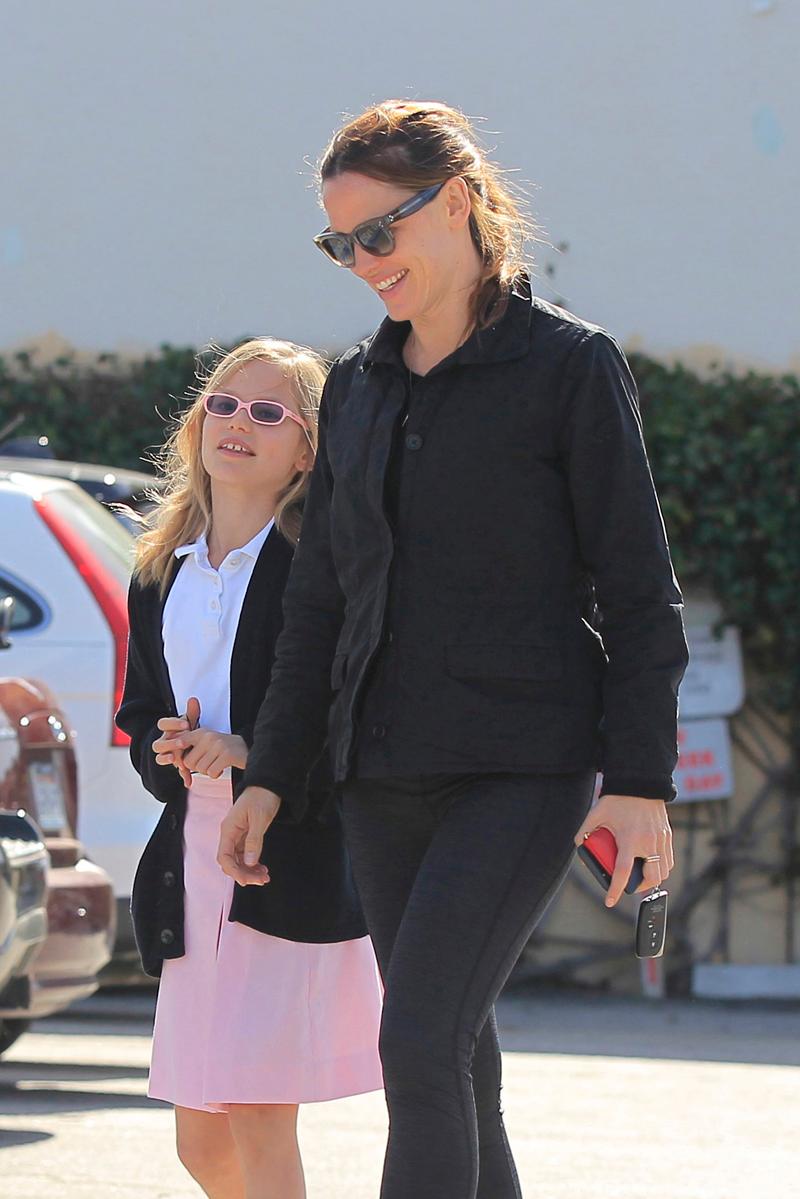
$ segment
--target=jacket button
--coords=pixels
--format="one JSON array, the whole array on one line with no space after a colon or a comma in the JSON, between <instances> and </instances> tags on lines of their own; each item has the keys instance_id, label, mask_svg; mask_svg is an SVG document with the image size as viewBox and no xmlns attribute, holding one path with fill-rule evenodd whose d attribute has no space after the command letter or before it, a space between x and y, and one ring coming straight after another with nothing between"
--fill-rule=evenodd
<instances>
[{"instance_id":1,"label":"jacket button","mask_svg":"<svg viewBox=\"0 0 800 1199\"><path fill-rule=\"evenodd\" d=\"M175 937L174 932L170 929L163 929L160 933L160 941L165 945L173 944Z\"/></svg>"},{"instance_id":2,"label":"jacket button","mask_svg":"<svg viewBox=\"0 0 800 1199\"><path fill-rule=\"evenodd\" d=\"M164 873L162 877L164 885L168 887L172 887L174 885L176 880L174 872L168 870Z\"/></svg>"},{"instance_id":3,"label":"jacket button","mask_svg":"<svg viewBox=\"0 0 800 1199\"><path fill-rule=\"evenodd\" d=\"M419 450L423 444L423 437L417 433L412 433L407 435L405 443L408 449L414 451Z\"/></svg>"},{"instance_id":4,"label":"jacket button","mask_svg":"<svg viewBox=\"0 0 800 1199\"><path fill-rule=\"evenodd\" d=\"M385 724L379 723L372 727L372 736L377 740L381 740L386 736L387 728Z\"/></svg>"}]
</instances>

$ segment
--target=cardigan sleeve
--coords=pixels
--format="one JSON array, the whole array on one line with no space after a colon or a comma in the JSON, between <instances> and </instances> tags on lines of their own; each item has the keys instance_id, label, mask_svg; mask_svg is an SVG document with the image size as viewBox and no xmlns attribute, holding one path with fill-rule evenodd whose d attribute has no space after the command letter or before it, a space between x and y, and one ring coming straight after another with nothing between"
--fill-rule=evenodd
<instances>
[{"instance_id":1,"label":"cardigan sleeve","mask_svg":"<svg viewBox=\"0 0 800 1199\"><path fill-rule=\"evenodd\" d=\"M329 710L333 696L330 679L331 667L344 616L344 598L340 588L331 549L330 520L332 477L326 449L329 408L336 372L335 364L325 384L320 406L318 449L304 508L302 530L289 575L283 602L284 625L277 641L269 688L257 716L245 772L236 793L251 785L267 788L283 799L276 819L293 823L302 820L308 805L307 781L310 769L319 761L325 745Z\"/></svg>"},{"instance_id":2,"label":"cardigan sleeve","mask_svg":"<svg viewBox=\"0 0 800 1199\"><path fill-rule=\"evenodd\" d=\"M671 777L677 761L677 694L689 658L682 622L682 597L672 567L664 525L645 449L636 386L622 350L608 334L600 330L588 332L569 355L561 391L562 439L581 557L594 583L601 635L608 660L603 685L603 794L610 793L670 800L677 794Z\"/></svg>"},{"instance_id":3,"label":"cardigan sleeve","mask_svg":"<svg viewBox=\"0 0 800 1199\"><path fill-rule=\"evenodd\" d=\"M128 597L129 636L125 680L121 704L115 716L116 725L131 736L130 751L131 760L146 789L159 801L164 802L182 797L185 791L180 775L172 765L157 765L151 744L160 736L156 721L167 714L147 654L143 607L146 591L133 579L130 585Z\"/></svg>"}]
</instances>

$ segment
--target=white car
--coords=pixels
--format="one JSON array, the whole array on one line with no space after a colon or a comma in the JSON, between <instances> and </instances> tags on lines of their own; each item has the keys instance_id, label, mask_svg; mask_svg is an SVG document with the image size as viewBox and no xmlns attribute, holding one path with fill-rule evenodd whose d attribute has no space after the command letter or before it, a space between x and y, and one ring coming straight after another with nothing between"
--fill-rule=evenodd
<instances>
[{"instance_id":1,"label":"white car","mask_svg":"<svg viewBox=\"0 0 800 1199\"><path fill-rule=\"evenodd\" d=\"M76 732L80 796L77 834L91 859L105 869L113 881L119 919L115 958L134 957L135 951L128 908L136 863L158 817L158 806L141 785L129 759L128 738L112 722L123 687L127 639L127 588L133 557L134 537L104 508L72 482L6 470L0 473L0 592L14 596L11 647L3 651L3 673L43 679L53 689Z\"/></svg>"}]
</instances>

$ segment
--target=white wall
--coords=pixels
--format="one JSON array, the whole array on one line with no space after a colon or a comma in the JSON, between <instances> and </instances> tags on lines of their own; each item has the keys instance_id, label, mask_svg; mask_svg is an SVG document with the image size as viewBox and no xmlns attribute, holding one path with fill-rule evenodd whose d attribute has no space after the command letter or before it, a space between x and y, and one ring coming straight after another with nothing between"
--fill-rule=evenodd
<instances>
[{"instance_id":1,"label":"white wall","mask_svg":"<svg viewBox=\"0 0 800 1199\"><path fill-rule=\"evenodd\" d=\"M658 355L800 370L797 291L800 257L797 233L800 12L799 0L677 0L665 6L636 0L566 0L380 4L342 0L335 4L191 0L4 0L0 8L0 106L3 185L0 189L0 350L55 332L82 349L138 349L166 342L195 344L263 331L338 349L376 325L383 308L353 279L327 265L309 239L325 223L314 196L310 166L342 115L389 95L443 98L486 120L499 160L536 184L534 208L553 243L568 242L566 254L540 253L556 265L555 288L573 310L612 329L625 343Z\"/></svg>"}]
</instances>

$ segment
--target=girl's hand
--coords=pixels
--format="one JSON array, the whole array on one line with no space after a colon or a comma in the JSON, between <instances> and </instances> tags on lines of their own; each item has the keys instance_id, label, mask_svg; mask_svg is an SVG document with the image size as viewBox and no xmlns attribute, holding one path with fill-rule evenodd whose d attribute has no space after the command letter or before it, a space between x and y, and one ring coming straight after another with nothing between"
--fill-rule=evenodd
<instances>
[{"instance_id":1,"label":"girl's hand","mask_svg":"<svg viewBox=\"0 0 800 1199\"><path fill-rule=\"evenodd\" d=\"M605 901L606 906L613 907L624 892L635 858L648 858L659 854L659 860L644 863L644 880L637 889L637 893L649 890L665 882L674 865L672 834L664 801L637 797L606 794L592 808L575 837L576 846L581 844L585 836L598 827L604 827L610 830L616 840L618 851L615 868Z\"/></svg>"},{"instance_id":2,"label":"girl's hand","mask_svg":"<svg viewBox=\"0 0 800 1199\"><path fill-rule=\"evenodd\" d=\"M200 709L199 701L191 696L187 703L187 713L180 717L162 717L157 722L157 727L164 733L164 737L154 740L152 747L158 765L174 765L180 775L184 785L188 789L191 784L191 773L183 764L183 755L175 744L175 739L181 732L195 729L199 723Z\"/></svg>"},{"instance_id":3,"label":"girl's hand","mask_svg":"<svg viewBox=\"0 0 800 1199\"><path fill-rule=\"evenodd\" d=\"M172 750L180 753L183 767L193 773L202 774L217 780L226 768L233 767L243 770L247 762L248 747L244 740L236 734L227 734L213 730L200 728L175 734L171 739Z\"/></svg>"}]
</instances>

